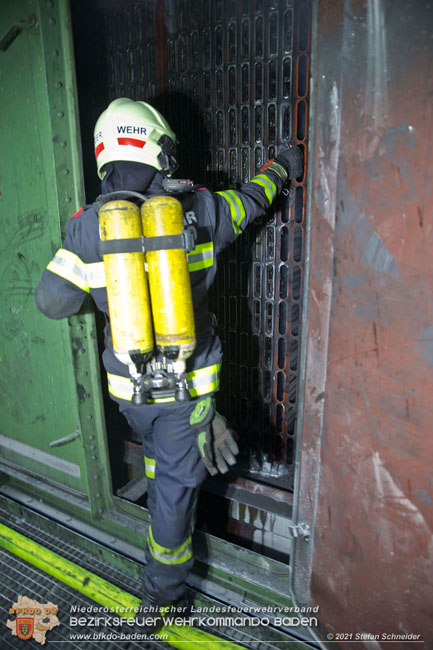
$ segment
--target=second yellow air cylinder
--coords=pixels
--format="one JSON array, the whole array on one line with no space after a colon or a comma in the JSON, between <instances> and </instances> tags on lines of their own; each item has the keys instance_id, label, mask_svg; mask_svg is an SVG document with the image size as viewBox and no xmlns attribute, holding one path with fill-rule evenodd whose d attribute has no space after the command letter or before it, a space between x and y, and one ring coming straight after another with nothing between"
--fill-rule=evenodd
<instances>
[{"instance_id":1,"label":"second yellow air cylinder","mask_svg":"<svg viewBox=\"0 0 433 650\"><path fill-rule=\"evenodd\" d=\"M191 287L186 252L180 248L146 252L146 258L156 345L159 351L163 353L166 357L175 361L183 361L191 355L195 347L195 329ZM180 234L184 226L182 204L172 196L155 196L147 200L141 207L143 233L145 237Z\"/></svg>"}]
</instances>

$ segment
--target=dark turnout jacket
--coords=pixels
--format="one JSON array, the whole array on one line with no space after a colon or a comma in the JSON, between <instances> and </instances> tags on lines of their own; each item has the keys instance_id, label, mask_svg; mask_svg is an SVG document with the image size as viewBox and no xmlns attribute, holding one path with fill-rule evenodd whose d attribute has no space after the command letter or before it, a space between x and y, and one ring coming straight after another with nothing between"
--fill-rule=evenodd
<instances>
[{"instance_id":1,"label":"dark turnout jacket","mask_svg":"<svg viewBox=\"0 0 433 650\"><path fill-rule=\"evenodd\" d=\"M184 195L175 195L183 204L184 214L195 217L197 236L195 247L188 255L188 266L190 273L197 339L195 351L187 361L187 378L191 397L197 397L215 392L219 386L219 374L222 357L220 341L213 331L208 306L208 291L214 280L217 268L217 255L241 233L249 223L264 213L282 189L288 177L288 170L279 162L274 161L261 173L245 184L238 190L231 189L214 193L203 187L197 187ZM108 306L104 265L99 250L100 237L97 211L93 205L86 205L71 218L66 225L66 236L62 246L49 263L35 292L36 305L41 312L52 318L64 318L78 312L88 292L100 310L108 315ZM131 401L133 389L127 367L116 358L112 349L111 338L108 332L103 360L108 376L108 385L111 396L118 401ZM165 194L161 184L164 176L157 171L145 191L146 197ZM110 189L138 189L134 187L128 188L128 182L124 178L120 187Z\"/></svg>"}]
</instances>

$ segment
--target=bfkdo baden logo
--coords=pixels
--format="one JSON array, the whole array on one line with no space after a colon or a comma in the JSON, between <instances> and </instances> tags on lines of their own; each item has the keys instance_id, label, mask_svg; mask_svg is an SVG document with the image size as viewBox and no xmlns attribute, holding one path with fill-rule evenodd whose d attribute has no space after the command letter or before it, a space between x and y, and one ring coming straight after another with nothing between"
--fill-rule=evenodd
<instances>
[{"instance_id":1,"label":"bfkdo baden logo","mask_svg":"<svg viewBox=\"0 0 433 650\"><path fill-rule=\"evenodd\" d=\"M41 603L26 596L19 595L16 603L13 604L9 610L9 615L16 615L16 620L7 620L6 626L11 630L12 635L24 640L33 638L43 646L46 641L46 633L61 624L57 616L58 608L53 602Z\"/></svg>"},{"instance_id":2,"label":"bfkdo baden logo","mask_svg":"<svg viewBox=\"0 0 433 650\"><path fill-rule=\"evenodd\" d=\"M33 636L34 628L34 618L23 618L21 617L16 619L16 635L20 638L25 640L30 638Z\"/></svg>"}]
</instances>

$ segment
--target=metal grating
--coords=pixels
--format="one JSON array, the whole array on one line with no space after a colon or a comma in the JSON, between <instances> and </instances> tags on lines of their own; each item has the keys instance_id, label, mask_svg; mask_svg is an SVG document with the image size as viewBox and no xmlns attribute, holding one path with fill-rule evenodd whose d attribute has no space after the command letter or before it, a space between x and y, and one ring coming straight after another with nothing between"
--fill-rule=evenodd
<instances>
[{"instance_id":1,"label":"metal grating","mask_svg":"<svg viewBox=\"0 0 433 650\"><path fill-rule=\"evenodd\" d=\"M20 594L44 603L50 601L58 605L61 625L47 633L47 643L70 650L83 647L94 648L97 644L110 649L120 647L133 650L139 646L135 640L112 641L96 639L75 640L71 637L74 632L85 634L105 635L111 632L140 633L144 631L140 626L106 627L102 624L92 628L79 627L69 628L68 624L71 606L99 606L94 602L56 579L5 550L0 547L0 608L5 614L0 630L1 647L20 648L35 648L40 646L33 639L23 641L14 637L6 626L6 620L16 618L8 615L9 608ZM140 597L142 585L139 579L107 562L99 555L99 545L95 544L92 551L81 546L80 536L73 532L71 539L69 530L24 509L13 513L7 503L0 506L0 521L43 546L76 563L128 592ZM292 636L273 627L256 628L245 625L232 627L212 624L213 613L206 614L206 609L214 605L223 606L227 604L224 600L214 600L188 588L187 593L197 607L203 608L202 616L208 621L205 631L214 635L214 644L220 637L253 649L270 650L280 647L281 642L290 642L299 649L317 647L303 642L310 639L297 628L291 629ZM140 648L167 650L173 646L162 640L156 642L140 641ZM246 606L248 602L243 595L242 606ZM251 601L251 607L256 607L257 603ZM244 619L250 615L238 614Z\"/></svg>"},{"instance_id":2,"label":"metal grating","mask_svg":"<svg viewBox=\"0 0 433 650\"><path fill-rule=\"evenodd\" d=\"M74 544L50 533L42 527L32 523L21 517L9 512L7 509L0 506L0 521L6 524L21 534L33 540L42 546L81 566L83 568L104 579L108 580L120 588L138 597L141 597L142 587L141 580L130 575L108 564L103 560Z\"/></svg>"},{"instance_id":3,"label":"metal grating","mask_svg":"<svg viewBox=\"0 0 433 650\"><path fill-rule=\"evenodd\" d=\"M101 641L92 640L92 636L85 641L81 640L73 640L73 633L94 634L100 634L106 636L107 640L103 641L103 647L109 650L114 650L120 646L119 641L109 641L110 633L117 632L126 632L132 636L134 632L142 633L142 628L134 626L128 627L127 631L119 628L100 625L94 628L69 627L69 618L72 606L87 607L94 607L96 603L12 554L0 548L0 610L3 614L0 630L1 647L16 650L26 650L30 648L40 648L41 644L32 639L22 640L12 635L6 624L7 619L15 620L15 616L8 615L9 609L17 599L18 595L27 596L42 603L52 602L58 606L58 617L61 624L52 630L48 631L46 643L52 647L73 650L85 647L90 650L101 647ZM132 641L120 643L124 650L167 648L171 647L167 643L159 641Z\"/></svg>"},{"instance_id":4,"label":"metal grating","mask_svg":"<svg viewBox=\"0 0 433 650\"><path fill-rule=\"evenodd\" d=\"M301 145L306 155L309 78L309 47L311 24L311 2L307 0L246 0L236 3L229 0L181 0L170 2L141 2L105 17L110 100L121 95L151 101L164 113L180 139L180 175L192 177L215 190L224 187L235 187L254 176L266 160L274 157L278 144L289 139ZM305 182L302 177L292 184L290 193L280 198L272 211L252 227L218 259L220 268L213 292L212 307L216 314L225 355L218 405L242 438L243 458L236 471L289 490L292 486L297 404L298 367L303 278Z\"/></svg>"}]
</instances>

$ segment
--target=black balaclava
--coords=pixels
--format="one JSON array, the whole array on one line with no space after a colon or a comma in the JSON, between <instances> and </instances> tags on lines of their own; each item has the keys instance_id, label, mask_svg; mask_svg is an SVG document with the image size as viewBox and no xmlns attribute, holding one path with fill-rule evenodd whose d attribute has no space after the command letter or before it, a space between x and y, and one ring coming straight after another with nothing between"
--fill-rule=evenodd
<instances>
[{"instance_id":1,"label":"black balaclava","mask_svg":"<svg viewBox=\"0 0 433 650\"><path fill-rule=\"evenodd\" d=\"M126 190L143 193L149 187L157 171L156 168L146 164L130 161L116 161L105 164L103 169L106 173L101 183L101 189L103 195L114 191Z\"/></svg>"}]
</instances>

